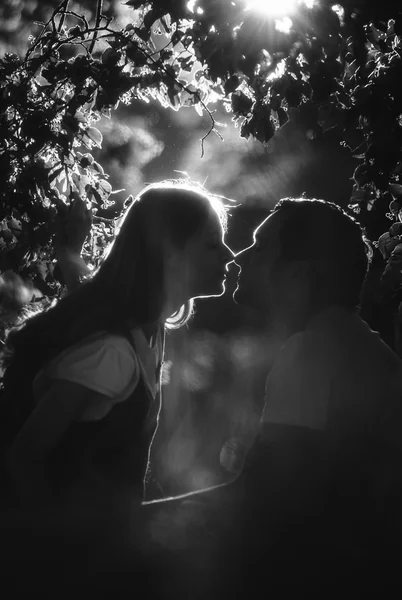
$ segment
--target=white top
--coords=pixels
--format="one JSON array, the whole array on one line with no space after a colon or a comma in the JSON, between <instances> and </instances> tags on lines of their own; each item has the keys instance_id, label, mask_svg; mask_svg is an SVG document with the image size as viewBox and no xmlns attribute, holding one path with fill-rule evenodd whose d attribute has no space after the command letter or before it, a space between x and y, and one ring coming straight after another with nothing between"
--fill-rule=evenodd
<instances>
[{"instance_id":1,"label":"white top","mask_svg":"<svg viewBox=\"0 0 402 600\"><path fill-rule=\"evenodd\" d=\"M64 380L79 384L102 395L91 405L87 409L81 417L81 421L90 421L99 420L106 416L115 404L127 400L137 386L141 372L151 393L155 397L159 383L155 378L156 367L161 359L162 341L159 333L154 347L150 346L141 329L134 329L132 333L135 349L128 339L124 336L102 332L66 349L59 355L48 363L38 374L33 383L34 398L38 402L50 386L53 380Z\"/></svg>"}]
</instances>

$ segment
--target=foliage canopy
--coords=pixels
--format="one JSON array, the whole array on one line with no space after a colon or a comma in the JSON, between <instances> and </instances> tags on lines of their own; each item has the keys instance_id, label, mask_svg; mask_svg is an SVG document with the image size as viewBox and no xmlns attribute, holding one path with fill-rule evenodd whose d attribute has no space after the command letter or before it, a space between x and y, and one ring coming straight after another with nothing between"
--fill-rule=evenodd
<instances>
[{"instance_id":1,"label":"foliage canopy","mask_svg":"<svg viewBox=\"0 0 402 600\"><path fill-rule=\"evenodd\" d=\"M110 117L120 102L129 103L134 99L159 102L163 107L177 110L187 106L210 116L210 126L201 142L201 153L209 133L222 134L214 118L214 107L220 103L230 112L242 138L254 137L265 145L286 122L307 108L314 114L314 136L335 127L342 131L344 143L361 162L355 172L351 208L369 212L379 198L390 204L390 218L402 218L402 86L402 11L394 1L368 2L361 0L341 0L335 4L327 0L301 1L287 18L270 17L248 8L246 0L130 0L125 3L133 9L131 21L117 28L110 13L103 14L103 0L98 0L96 12L90 19L72 1L64 0L37 32L24 57L7 53L0 61L0 271L11 269L31 279L47 296L59 292L53 247L54 223L57 213L66 209L72 190L90 202L94 215L93 233L85 248L88 260L96 266L107 240L113 237L114 221L103 218L112 201L113 190L101 165L94 159L93 152L102 145L102 136L96 124L103 116ZM379 244L399 290L401 227L396 222Z\"/></svg>"}]
</instances>

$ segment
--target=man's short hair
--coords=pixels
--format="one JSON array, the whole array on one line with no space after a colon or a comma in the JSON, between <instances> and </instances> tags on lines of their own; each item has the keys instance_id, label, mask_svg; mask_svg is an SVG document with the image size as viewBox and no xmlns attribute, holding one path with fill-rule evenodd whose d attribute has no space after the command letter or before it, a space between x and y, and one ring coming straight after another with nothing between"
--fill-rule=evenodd
<instances>
[{"instance_id":1,"label":"man's short hair","mask_svg":"<svg viewBox=\"0 0 402 600\"><path fill-rule=\"evenodd\" d=\"M329 266L319 271L317 283L330 299L343 306L356 307L360 304L362 291L372 256L372 249L361 225L340 207L334 203L318 199L286 198L279 201L273 210L285 216L280 233L281 261L297 260L320 261Z\"/></svg>"}]
</instances>

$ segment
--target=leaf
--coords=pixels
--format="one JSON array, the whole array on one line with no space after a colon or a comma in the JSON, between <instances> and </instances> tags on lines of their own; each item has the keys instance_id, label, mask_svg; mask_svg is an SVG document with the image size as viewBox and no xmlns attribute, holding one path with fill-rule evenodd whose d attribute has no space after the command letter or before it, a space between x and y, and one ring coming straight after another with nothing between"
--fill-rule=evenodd
<instances>
[{"instance_id":1,"label":"leaf","mask_svg":"<svg viewBox=\"0 0 402 600\"><path fill-rule=\"evenodd\" d=\"M385 260L387 260L396 246L399 245L399 240L390 236L389 231L380 236L378 243L378 248L382 255Z\"/></svg>"},{"instance_id":2,"label":"leaf","mask_svg":"<svg viewBox=\"0 0 402 600\"><path fill-rule=\"evenodd\" d=\"M362 187L370 182L370 176L369 169L367 164L363 163L356 168L353 174L354 181L359 185L357 186Z\"/></svg>"},{"instance_id":3,"label":"leaf","mask_svg":"<svg viewBox=\"0 0 402 600\"><path fill-rule=\"evenodd\" d=\"M177 45L185 35L186 34L182 31L178 29L173 33L171 40L173 46Z\"/></svg>"},{"instance_id":4,"label":"leaf","mask_svg":"<svg viewBox=\"0 0 402 600\"><path fill-rule=\"evenodd\" d=\"M203 107L201 103L198 103L194 105L194 107L199 116L202 117L203 115Z\"/></svg>"},{"instance_id":5,"label":"leaf","mask_svg":"<svg viewBox=\"0 0 402 600\"><path fill-rule=\"evenodd\" d=\"M82 168L86 168L93 164L94 160L92 155L89 153L87 153L83 155L80 153L81 154L79 157L80 165Z\"/></svg>"},{"instance_id":6,"label":"leaf","mask_svg":"<svg viewBox=\"0 0 402 600\"><path fill-rule=\"evenodd\" d=\"M281 107L280 107L276 110L277 118L278 116L279 126L281 127L288 122L288 115L285 109Z\"/></svg>"},{"instance_id":7,"label":"leaf","mask_svg":"<svg viewBox=\"0 0 402 600\"><path fill-rule=\"evenodd\" d=\"M180 101L179 90L176 89L175 86L170 85L167 91L170 102L171 108L172 108L177 111L180 107L181 105Z\"/></svg>"},{"instance_id":8,"label":"leaf","mask_svg":"<svg viewBox=\"0 0 402 600\"><path fill-rule=\"evenodd\" d=\"M148 29L150 29L156 20L157 20L159 11L157 9L153 9L146 13L144 17L143 22L144 26Z\"/></svg>"},{"instance_id":9,"label":"leaf","mask_svg":"<svg viewBox=\"0 0 402 600\"><path fill-rule=\"evenodd\" d=\"M230 94L236 90L240 84L240 80L238 76L234 75L233 75L226 81L225 82L224 87L225 95L229 95ZM205 75L204 71L202 75Z\"/></svg>"},{"instance_id":10,"label":"leaf","mask_svg":"<svg viewBox=\"0 0 402 600\"><path fill-rule=\"evenodd\" d=\"M389 189L393 196L394 196L398 198L402 198L402 185L398 184L390 184L389 187Z\"/></svg>"},{"instance_id":11,"label":"leaf","mask_svg":"<svg viewBox=\"0 0 402 600\"><path fill-rule=\"evenodd\" d=\"M250 120L248 124L251 132L253 136L261 142L266 143L274 136L275 132L275 127L271 120L272 119L262 117L262 118L254 115Z\"/></svg>"},{"instance_id":12,"label":"leaf","mask_svg":"<svg viewBox=\"0 0 402 600\"><path fill-rule=\"evenodd\" d=\"M179 59L178 60L178 61L182 70L190 73L192 70L195 63L195 59L193 56L189 56Z\"/></svg>"},{"instance_id":13,"label":"leaf","mask_svg":"<svg viewBox=\"0 0 402 600\"><path fill-rule=\"evenodd\" d=\"M131 206L134 201L134 197L131 195L130 195L124 200L123 205L124 209L129 207L130 206Z\"/></svg>"},{"instance_id":14,"label":"leaf","mask_svg":"<svg viewBox=\"0 0 402 600\"><path fill-rule=\"evenodd\" d=\"M251 134L250 127L249 129L249 124L247 120L245 120L242 125L240 131L240 136L248 140Z\"/></svg>"},{"instance_id":15,"label":"leaf","mask_svg":"<svg viewBox=\"0 0 402 600\"><path fill-rule=\"evenodd\" d=\"M394 214L398 214L402 207L402 198L400 199L395 199L390 202L389 207L390 212Z\"/></svg>"},{"instance_id":16,"label":"leaf","mask_svg":"<svg viewBox=\"0 0 402 600\"><path fill-rule=\"evenodd\" d=\"M78 193L81 195L85 194L86 186L90 184L90 180L86 175L82 174L73 173L72 176L72 180L77 189Z\"/></svg>"},{"instance_id":17,"label":"leaf","mask_svg":"<svg viewBox=\"0 0 402 600\"><path fill-rule=\"evenodd\" d=\"M394 25L394 31L397 36L402 37L402 13L399 13L396 17Z\"/></svg>"},{"instance_id":18,"label":"leaf","mask_svg":"<svg viewBox=\"0 0 402 600\"><path fill-rule=\"evenodd\" d=\"M197 89L194 86L190 85L184 90L179 93L179 97L181 106L190 107L200 102L200 99L197 93Z\"/></svg>"},{"instance_id":19,"label":"leaf","mask_svg":"<svg viewBox=\"0 0 402 600\"><path fill-rule=\"evenodd\" d=\"M95 161L93 161L91 165L93 170L97 172L102 176L105 174L104 171L103 167L97 162Z\"/></svg>"},{"instance_id":20,"label":"leaf","mask_svg":"<svg viewBox=\"0 0 402 600\"><path fill-rule=\"evenodd\" d=\"M89 138L94 145L100 148L102 147L102 145L103 137L101 133L97 128L93 127L88 127L85 131L85 135Z\"/></svg>"},{"instance_id":21,"label":"leaf","mask_svg":"<svg viewBox=\"0 0 402 600\"><path fill-rule=\"evenodd\" d=\"M234 114L238 115L242 115L246 116L250 111L253 103L252 99L245 95L241 90L238 90L234 92L233 91L231 99L232 105L232 110Z\"/></svg>"},{"instance_id":22,"label":"leaf","mask_svg":"<svg viewBox=\"0 0 402 600\"><path fill-rule=\"evenodd\" d=\"M171 29L170 26L167 21L167 16L164 16L160 18L160 22L164 29L166 34L170 34L171 33Z\"/></svg>"},{"instance_id":23,"label":"leaf","mask_svg":"<svg viewBox=\"0 0 402 600\"><path fill-rule=\"evenodd\" d=\"M21 221L14 218L11 218L8 223L8 227L12 233L16 236L20 235L22 230L22 226Z\"/></svg>"},{"instance_id":24,"label":"leaf","mask_svg":"<svg viewBox=\"0 0 402 600\"><path fill-rule=\"evenodd\" d=\"M96 190L97 190L102 200L103 201L107 200L109 197L112 191L112 187L108 181L104 180L100 180L97 184L96 186Z\"/></svg>"},{"instance_id":25,"label":"leaf","mask_svg":"<svg viewBox=\"0 0 402 600\"><path fill-rule=\"evenodd\" d=\"M137 35L145 42L149 41L152 32L151 29L134 27L136 28L134 30L136 34Z\"/></svg>"},{"instance_id":26,"label":"leaf","mask_svg":"<svg viewBox=\"0 0 402 600\"><path fill-rule=\"evenodd\" d=\"M389 232L391 236L391 237L400 236L402 235L402 223L400 222L396 222L390 227Z\"/></svg>"},{"instance_id":27,"label":"leaf","mask_svg":"<svg viewBox=\"0 0 402 600\"><path fill-rule=\"evenodd\" d=\"M128 1L124 3L126 5L135 9L139 9L139 8L147 3L146 1L142 0L128 0Z\"/></svg>"},{"instance_id":28,"label":"leaf","mask_svg":"<svg viewBox=\"0 0 402 600\"><path fill-rule=\"evenodd\" d=\"M88 199L92 204L92 212L94 216L96 213L94 210L94 206L96 206L96 204L102 204L102 199L100 195L96 189L92 186L87 186L86 191L86 192Z\"/></svg>"},{"instance_id":29,"label":"leaf","mask_svg":"<svg viewBox=\"0 0 402 600\"><path fill-rule=\"evenodd\" d=\"M45 87L51 85L47 79L41 75L37 75L35 78L35 83L40 86L43 87Z\"/></svg>"},{"instance_id":30,"label":"leaf","mask_svg":"<svg viewBox=\"0 0 402 600\"><path fill-rule=\"evenodd\" d=\"M62 165L53 170L51 174L49 174L49 182L51 182L59 176L64 170L64 166Z\"/></svg>"},{"instance_id":31,"label":"leaf","mask_svg":"<svg viewBox=\"0 0 402 600\"><path fill-rule=\"evenodd\" d=\"M103 52L101 59L103 64L111 66L112 65L117 65L121 57L121 53L110 47Z\"/></svg>"}]
</instances>

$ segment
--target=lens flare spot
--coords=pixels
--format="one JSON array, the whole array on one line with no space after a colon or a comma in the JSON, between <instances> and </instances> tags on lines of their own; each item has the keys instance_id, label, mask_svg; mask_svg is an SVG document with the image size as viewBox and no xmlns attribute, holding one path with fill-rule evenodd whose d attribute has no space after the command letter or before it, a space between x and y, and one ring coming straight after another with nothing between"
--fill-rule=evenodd
<instances>
[{"instance_id":1,"label":"lens flare spot","mask_svg":"<svg viewBox=\"0 0 402 600\"><path fill-rule=\"evenodd\" d=\"M275 29L278 31L286 34L290 32L291 29L293 24L292 20L288 17L284 17L283 19L279 19L275 21Z\"/></svg>"}]
</instances>

